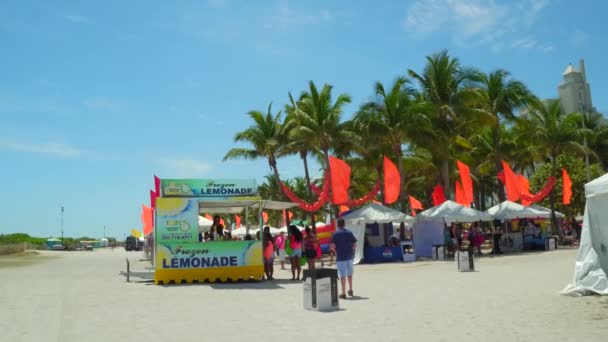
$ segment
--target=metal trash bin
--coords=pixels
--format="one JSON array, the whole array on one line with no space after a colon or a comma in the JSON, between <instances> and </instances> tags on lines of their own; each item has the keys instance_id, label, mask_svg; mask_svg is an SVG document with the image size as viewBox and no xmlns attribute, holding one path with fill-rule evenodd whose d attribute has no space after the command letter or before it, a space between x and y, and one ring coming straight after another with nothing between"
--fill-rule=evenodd
<instances>
[{"instance_id":1,"label":"metal trash bin","mask_svg":"<svg viewBox=\"0 0 608 342\"><path fill-rule=\"evenodd\" d=\"M338 299L338 274L336 269L322 268L311 270L303 270L303 300L304 308L309 310L326 311L336 310L339 308Z\"/></svg>"},{"instance_id":2,"label":"metal trash bin","mask_svg":"<svg viewBox=\"0 0 608 342\"><path fill-rule=\"evenodd\" d=\"M432 248L432 259L435 260L445 260L446 258L446 246L444 245L433 245Z\"/></svg>"},{"instance_id":3,"label":"metal trash bin","mask_svg":"<svg viewBox=\"0 0 608 342\"><path fill-rule=\"evenodd\" d=\"M545 240L545 250L550 251L557 249L557 238L553 237L546 237Z\"/></svg>"},{"instance_id":4,"label":"metal trash bin","mask_svg":"<svg viewBox=\"0 0 608 342\"><path fill-rule=\"evenodd\" d=\"M474 264L474 254L469 251L462 251L460 250L455 252L455 260L457 267L458 271L463 272L473 272L475 271Z\"/></svg>"}]
</instances>

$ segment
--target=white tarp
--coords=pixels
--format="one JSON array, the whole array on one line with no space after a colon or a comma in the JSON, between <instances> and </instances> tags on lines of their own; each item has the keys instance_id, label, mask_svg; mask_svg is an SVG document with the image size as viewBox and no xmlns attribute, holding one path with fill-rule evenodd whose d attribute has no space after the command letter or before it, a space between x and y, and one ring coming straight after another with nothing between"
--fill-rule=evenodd
<instances>
[{"instance_id":1,"label":"white tarp","mask_svg":"<svg viewBox=\"0 0 608 342\"><path fill-rule=\"evenodd\" d=\"M363 259L364 253L365 226L369 223L377 223L381 224L386 223L406 222L408 220L408 216L396 210L374 203L370 203L359 209L353 211L347 214L342 217L345 221L346 228L352 231L357 241L354 258L354 263L357 264Z\"/></svg>"},{"instance_id":2,"label":"white tarp","mask_svg":"<svg viewBox=\"0 0 608 342\"><path fill-rule=\"evenodd\" d=\"M246 235L246 227L244 226L242 226L232 231L231 234L234 237L244 238ZM252 238L255 238L255 235L259 229L249 229L249 233Z\"/></svg>"},{"instance_id":3,"label":"white tarp","mask_svg":"<svg viewBox=\"0 0 608 342\"><path fill-rule=\"evenodd\" d=\"M533 204L529 206L529 207L533 209L550 213L551 212L550 208L545 207L537 204ZM557 211L555 211L555 214L557 218L563 218L566 216L562 213ZM549 216L550 218L550 215Z\"/></svg>"},{"instance_id":4,"label":"white tarp","mask_svg":"<svg viewBox=\"0 0 608 342\"><path fill-rule=\"evenodd\" d=\"M565 295L577 296L593 294L608 295L608 279L606 275L608 272L608 210L608 174L605 175L585 185L586 200L586 204L580 244L576 259L572 283L566 286L561 293Z\"/></svg>"},{"instance_id":5,"label":"white tarp","mask_svg":"<svg viewBox=\"0 0 608 342\"><path fill-rule=\"evenodd\" d=\"M199 231L199 232L206 231L213 225L213 221L208 219L204 217L199 215L198 221Z\"/></svg>"},{"instance_id":6,"label":"white tarp","mask_svg":"<svg viewBox=\"0 0 608 342\"><path fill-rule=\"evenodd\" d=\"M448 200L439 205L426 210L420 213L416 217L416 222L445 222L446 224L457 223L467 223L481 221L493 221L494 217L488 214L472 208L465 207L457 203L450 200Z\"/></svg>"},{"instance_id":7,"label":"white tarp","mask_svg":"<svg viewBox=\"0 0 608 342\"><path fill-rule=\"evenodd\" d=\"M526 207L520 204L508 200L490 208L486 212L494 217L499 220L510 220L522 218L543 218L545 219L550 217L550 212L543 211L535 209L531 207Z\"/></svg>"}]
</instances>

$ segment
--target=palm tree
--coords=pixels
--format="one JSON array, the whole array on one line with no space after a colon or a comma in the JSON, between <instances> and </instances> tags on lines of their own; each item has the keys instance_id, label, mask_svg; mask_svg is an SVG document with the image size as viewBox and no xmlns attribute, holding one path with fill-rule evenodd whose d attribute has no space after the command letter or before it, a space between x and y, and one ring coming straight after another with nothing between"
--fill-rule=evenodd
<instances>
[{"instance_id":1,"label":"palm tree","mask_svg":"<svg viewBox=\"0 0 608 342\"><path fill-rule=\"evenodd\" d=\"M240 158L251 159L266 158L276 180L277 193L281 194L282 192L279 186L280 178L277 166L277 158L281 156L285 155L285 146L287 139L287 125L282 120L280 111L272 115L272 104L269 104L266 115L259 111L251 111L247 114L253 119L254 124L245 130L237 133L234 138L234 142L245 142L251 145L249 148L233 148L224 156L223 161Z\"/></svg>"},{"instance_id":2,"label":"palm tree","mask_svg":"<svg viewBox=\"0 0 608 342\"><path fill-rule=\"evenodd\" d=\"M583 154L589 151L580 142L589 131L581 127L582 114L578 113L572 113L565 115L562 112L559 100L550 100L545 102L536 101L532 104L528 115L533 128L529 133L534 143L534 149L551 163L551 175L557 178L559 177L557 166L557 157L563 153ZM550 192L550 202L552 226L557 228L557 220L555 214L555 189ZM558 231L561 235L559 228Z\"/></svg>"},{"instance_id":3,"label":"palm tree","mask_svg":"<svg viewBox=\"0 0 608 342\"><path fill-rule=\"evenodd\" d=\"M331 92L333 88L331 85L325 84L319 93L319 91L313 81L309 81L309 92L303 92L298 102L294 112L294 117L298 125L294 128L296 136L306 137L310 143L310 146L320 149L323 154L325 165L325 169L329 171L329 151L334 145L336 141L345 139L345 136L353 135L343 128L346 128L345 124L341 122L341 116L345 105L351 102L350 96L344 93L339 95L334 103Z\"/></svg>"},{"instance_id":4,"label":"palm tree","mask_svg":"<svg viewBox=\"0 0 608 342\"><path fill-rule=\"evenodd\" d=\"M407 188L405 180L406 178L403 159L403 145L411 141L410 137L414 135L417 130L422 131L427 124L430 123L428 119L419 108L416 108L417 104L414 97L414 90L408 87L408 80L404 77L399 77L387 91L381 83L377 82L375 85L375 92L378 99L374 102L367 103L363 106L369 110L360 111L359 118L367 123L371 131L375 131L374 135L381 137L390 148L397 162L401 178L401 186L400 193L402 211L406 209L407 201Z\"/></svg>"},{"instance_id":5,"label":"palm tree","mask_svg":"<svg viewBox=\"0 0 608 342\"><path fill-rule=\"evenodd\" d=\"M492 130L493 138L493 154L496 173L502 170L501 162L504 158L502 149L501 140L502 125L503 121L512 122L516 119L515 112L517 109L521 108L533 100L533 96L524 84L510 78L510 73L501 69L485 74L479 74L476 80L480 86L479 91L479 111L493 118ZM500 202L505 201L505 195L504 188L500 182L497 182L498 196Z\"/></svg>"},{"instance_id":6,"label":"palm tree","mask_svg":"<svg viewBox=\"0 0 608 342\"><path fill-rule=\"evenodd\" d=\"M419 83L425 100L433 106L433 118L434 136L430 137L434 143L427 145L440 163L440 176L445 190L450 189L450 147L458 133L456 129L458 122L463 114L469 109L469 101L474 95L468 85L475 79L476 71L461 67L458 59L449 56L445 50L437 54L426 57L427 63L421 75L410 69L408 74Z\"/></svg>"},{"instance_id":7,"label":"palm tree","mask_svg":"<svg viewBox=\"0 0 608 342\"><path fill-rule=\"evenodd\" d=\"M309 138L300 130L292 129L299 125L298 118L296 115L296 111L298 107L298 103L292 97L291 93L289 93L289 97L290 103L285 106L285 110L287 114L286 120L288 127L288 141L286 147L286 152L290 154L298 154L302 160L304 165L306 188L306 196L303 197L308 199L311 202L314 198L311 187L311 182L308 164L308 156L311 152L315 155L319 155L318 151ZM316 227L314 213L310 213L312 227Z\"/></svg>"}]
</instances>

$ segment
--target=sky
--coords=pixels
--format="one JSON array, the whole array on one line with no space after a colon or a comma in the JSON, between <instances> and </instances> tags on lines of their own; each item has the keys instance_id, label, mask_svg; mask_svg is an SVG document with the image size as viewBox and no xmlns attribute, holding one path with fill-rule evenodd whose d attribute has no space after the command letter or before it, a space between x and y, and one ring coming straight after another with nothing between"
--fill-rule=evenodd
<instances>
[{"instance_id":1,"label":"sky","mask_svg":"<svg viewBox=\"0 0 608 342\"><path fill-rule=\"evenodd\" d=\"M318 85L333 84L335 94L349 93L354 102L345 108L344 119L348 119L360 104L372 98L374 81L390 82L410 69L422 71L426 56L446 49L466 66L474 66L485 72L503 67L541 98L555 97L565 66L584 58L595 107L608 114L608 67L605 62L607 44L604 23L608 2L589 0L580 5L564 0L509 0L313 1L238 1L234 0L166 1L141 0L71 1L3 0L0 4L0 182L0 233L24 232L37 236L60 236L60 206L64 206L64 235L100 237L104 235L122 238L133 228L140 228L141 204L149 204L149 189L153 188L153 174L165 178L255 178L260 182L269 171L266 160L221 162L224 154L232 147L234 134L250 125L246 112L256 109L265 111L270 103L279 111L287 101L288 93L299 94L311 79ZM279 170L284 177L303 176L301 161L296 157L278 160ZM313 175L319 175L318 165L313 165Z\"/></svg>"}]
</instances>

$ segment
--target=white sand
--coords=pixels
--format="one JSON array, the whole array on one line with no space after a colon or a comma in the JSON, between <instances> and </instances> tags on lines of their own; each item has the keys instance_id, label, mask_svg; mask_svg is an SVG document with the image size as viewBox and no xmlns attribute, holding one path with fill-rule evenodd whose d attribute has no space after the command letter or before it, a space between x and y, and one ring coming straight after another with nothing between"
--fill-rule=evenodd
<instances>
[{"instance_id":1,"label":"white sand","mask_svg":"<svg viewBox=\"0 0 608 342\"><path fill-rule=\"evenodd\" d=\"M142 283L127 283L118 273L125 268L125 258L136 261L142 254L118 249L111 251L75 252L47 252L61 257L22 267L0 268L0 331L1 341L222 341L335 341L339 340L368 341L606 341L608 334L608 298L592 297L576 298L562 297L558 293L568 282L572 274L575 251L570 250L479 259L476 273L458 273L453 262L419 262L412 264L361 265L355 267L355 294L363 298L340 302L341 311L329 313L307 311L302 308L302 285L282 280L249 284L209 284L165 287ZM276 278L290 278L288 271L276 271Z\"/></svg>"}]
</instances>

